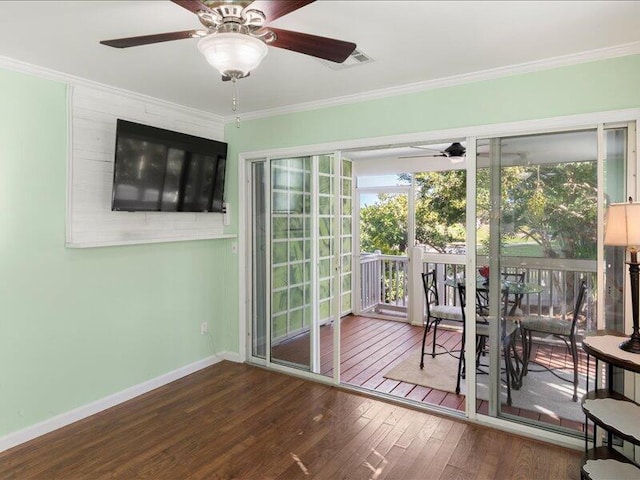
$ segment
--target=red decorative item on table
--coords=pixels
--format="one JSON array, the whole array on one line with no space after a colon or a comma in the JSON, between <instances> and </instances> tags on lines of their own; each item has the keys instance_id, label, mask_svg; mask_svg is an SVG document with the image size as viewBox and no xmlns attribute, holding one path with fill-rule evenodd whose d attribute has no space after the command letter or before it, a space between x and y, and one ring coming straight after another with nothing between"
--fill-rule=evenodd
<instances>
[{"instance_id":1,"label":"red decorative item on table","mask_svg":"<svg viewBox=\"0 0 640 480\"><path fill-rule=\"evenodd\" d=\"M488 279L490 274L490 271L489 266L485 265L478 268L479 275L480 274L483 278Z\"/></svg>"}]
</instances>

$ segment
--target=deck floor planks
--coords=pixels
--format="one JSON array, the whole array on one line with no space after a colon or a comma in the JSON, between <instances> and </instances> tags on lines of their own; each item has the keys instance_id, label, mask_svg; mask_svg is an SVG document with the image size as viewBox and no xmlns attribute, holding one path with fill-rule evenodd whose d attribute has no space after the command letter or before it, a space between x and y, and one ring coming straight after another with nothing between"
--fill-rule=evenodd
<instances>
[{"instance_id":1,"label":"deck floor planks","mask_svg":"<svg viewBox=\"0 0 640 480\"><path fill-rule=\"evenodd\" d=\"M385 343L387 350L378 348L374 351L369 351L366 375L371 375L363 381L362 376L342 378L343 382L423 402L459 410L464 410L464 396L418 386L410 389L410 385L399 382L390 390L393 385L392 381L387 381L383 376L386 371L401 360L385 365L385 361L375 362L382 355L389 355L389 343ZM533 341L532 358L535 362L548 367L554 362L558 366L572 369L571 357L565 353L566 349L561 345L554 345L546 346ZM505 404L501 406L503 412L576 430L583 431L583 425L579 422L575 422L508 406ZM438 328L437 342L451 351L459 350L461 343L461 335L459 330L443 328ZM394 354L403 358L410 354L410 350L401 346ZM586 356L581 352L580 370L586 373ZM414 329L422 335L424 329L406 324L402 324L404 329ZM428 355L433 337L431 332L428 333L426 349ZM487 413L489 405L485 402L480 405L480 412ZM342 331L348 330L348 316L342 322ZM376 319L370 319L373 327L377 322L392 323L399 323ZM412 348L419 348L421 343L421 336L419 343ZM379 372L371 373L375 368L379 368ZM353 369L353 361L347 364ZM540 368L533 363L532 368Z\"/></svg>"},{"instance_id":2,"label":"deck floor planks","mask_svg":"<svg viewBox=\"0 0 640 480\"><path fill-rule=\"evenodd\" d=\"M401 338L405 338L409 329L422 335L423 329L396 321L388 321L358 316L349 316L342 320L341 326L342 334L341 354L342 382L408 398L416 399L423 391L413 389L409 385L393 384L382 377L386 371L411 352L406 345L397 342ZM551 367L571 368L571 359L563 345L543 346L535 341L532 347L533 370L542 366ZM308 336L302 336L293 342L277 347L274 351L287 353L287 359L296 362L308 364ZM330 376L333 372L333 359L332 348L333 330L331 326L321 328L322 374ZM459 350L461 343L461 337L458 329L450 330L441 326L438 330L437 342L451 351ZM586 373L586 355L580 351L580 373ZM557 424L557 419L547 415L538 415L537 420ZM433 336L430 332L427 338L426 352L429 352ZM387 360L395 354L396 358L390 363L385 363L384 356ZM575 423L563 422L563 426L575 427ZM296 345L306 351L296 354ZM426 393L421 400L433 403L433 398L425 399ZM531 419L534 412L527 412L524 416ZM518 409L510 409L510 413L518 415ZM446 401L451 404L455 403L450 398ZM420 346L412 344L413 349ZM441 400L446 397L438 396Z\"/></svg>"}]
</instances>

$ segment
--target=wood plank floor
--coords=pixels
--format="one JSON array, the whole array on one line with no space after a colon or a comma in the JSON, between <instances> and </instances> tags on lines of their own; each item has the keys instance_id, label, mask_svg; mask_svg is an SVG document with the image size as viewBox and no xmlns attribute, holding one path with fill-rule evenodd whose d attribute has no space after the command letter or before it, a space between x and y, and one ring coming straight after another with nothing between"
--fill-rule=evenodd
<instances>
[{"instance_id":1,"label":"wood plank floor","mask_svg":"<svg viewBox=\"0 0 640 480\"><path fill-rule=\"evenodd\" d=\"M362 316L346 316L341 321L341 381L350 385L358 386L433 405L437 405L461 411L465 409L465 396L453 393L383 378L384 374L421 346L423 329L406 323L378 319ZM532 356L533 361L544 366L571 369L572 363L571 357L564 345L545 345L534 342ZM505 413L581 432L585 429L583 423L560 417L552 412L545 414L509 406L505 403L500 408ZM309 365L309 338L305 335L274 348L273 357L295 363ZM321 372L325 375L332 375L333 327L321 327ZM461 333L456 330L439 329L436 343L450 350L461 349ZM580 350L579 372L586 374L586 354ZM488 401L478 400L477 407L479 412L488 413ZM428 334L426 346L432 345L432 335Z\"/></svg>"},{"instance_id":2,"label":"wood plank floor","mask_svg":"<svg viewBox=\"0 0 640 480\"><path fill-rule=\"evenodd\" d=\"M578 478L581 453L526 439L499 431L429 414L244 364L221 362L142 396L0 454L0 478L26 480L169 479L402 479L553 479Z\"/></svg>"}]
</instances>

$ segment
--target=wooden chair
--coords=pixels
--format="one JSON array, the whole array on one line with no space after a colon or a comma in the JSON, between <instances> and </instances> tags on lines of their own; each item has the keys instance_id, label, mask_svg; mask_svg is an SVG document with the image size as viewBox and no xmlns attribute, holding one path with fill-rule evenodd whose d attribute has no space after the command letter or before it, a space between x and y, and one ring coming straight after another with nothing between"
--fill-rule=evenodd
<instances>
[{"instance_id":1,"label":"wooden chair","mask_svg":"<svg viewBox=\"0 0 640 480\"><path fill-rule=\"evenodd\" d=\"M511 378L513 369L510 363L511 362L510 351L513 343L514 333L516 331L517 325L512 322L508 322L501 318L500 332L501 338L501 343L505 365L507 392L507 401L508 405L512 405L511 392ZM458 291L462 310L463 322L462 347L459 358L456 388L456 394L460 393L460 384L461 378L464 378L466 365L464 355L465 349L466 317L464 309L466 304L466 293L465 284L458 284ZM479 365L479 359L482 347L485 345L490 333L490 327L489 318L482 314L480 309L476 307L476 329L477 349L475 363L476 369Z\"/></svg>"},{"instance_id":2,"label":"wooden chair","mask_svg":"<svg viewBox=\"0 0 640 480\"><path fill-rule=\"evenodd\" d=\"M442 320L451 320L461 322L463 320L461 308L458 306L440 305L437 287L436 269L433 269L427 273L422 273L423 286L426 299L426 311L427 315L422 342L422 353L421 357L420 368L424 369L424 363L425 347L427 334L432 327L433 329L433 342L431 356L435 358L437 328Z\"/></svg>"},{"instance_id":3,"label":"wooden chair","mask_svg":"<svg viewBox=\"0 0 640 480\"><path fill-rule=\"evenodd\" d=\"M523 375L527 374L529 365L532 347L532 333L535 332L543 334L551 335L562 340L569 351L571 355L573 364L573 383L574 387L573 402L577 402L578 374L578 354L576 342L577 324L577 320L584 304L586 289L586 285L583 280L579 288L573 313L570 321L561 319L556 317L538 316L525 316L519 319L522 333L523 351ZM553 369L540 365L555 375L562 380L566 380L556 374Z\"/></svg>"}]
</instances>

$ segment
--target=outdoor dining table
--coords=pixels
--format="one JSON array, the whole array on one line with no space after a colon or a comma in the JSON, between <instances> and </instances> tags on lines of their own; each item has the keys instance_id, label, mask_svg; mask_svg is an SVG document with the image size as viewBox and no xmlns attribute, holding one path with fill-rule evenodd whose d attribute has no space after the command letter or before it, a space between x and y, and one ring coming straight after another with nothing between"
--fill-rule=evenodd
<instances>
[{"instance_id":1,"label":"outdoor dining table","mask_svg":"<svg viewBox=\"0 0 640 480\"><path fill-rule=\"evenodd\" d=\"M544 287L536 283L520 282L515 282L508 280L501 280L502 291L505 296L504 301L508 301L508 295L522 296L530 294L538 294L543 291ZM490 285L488 281L481 277L476 278L476 290L488 294ZM445 282L445 285L450 287L457 288L458 284L464 282L464 278L458 281L452 278L448 278ZM512 316L516 314L516 308L511 308L508 312L506 307L503 312L508 316ZM505 302L505 308L507 305Z\"/></svg>"},{"instance_id":2,"label":"outdoor dining table","mask_svg":"<svg viewBox=\"0 0 640 480\"><path fill-rule=\"evenodd\" d=\"M539 294L543 291L544 287L536 283L520 282L516 282L508 280L501 280L501 290L503 294L503 306L501 319L505 322L514 322L516 327L512 335L510 348L513 353L513 362L508 360L509 375L511 379L511 387L516 390L521 388L524 376L523 361L515 347L516 341L516 336L519 331L518 312L519 302L517 298L525 295L534 294ZM488 280L479 276L476 280L476 291L482 293L484 297L488 296L490 285ZM446 286L457 288L459 283L464 282L464 279L457 281L453 278L448 278L445 282ZM477 309L481 315L488 315L488 305L477 305ZM513 295L516 299L509 309L509 299ZM506 323L503 323L504 333Z\"/></svg>"}]
</instances>

